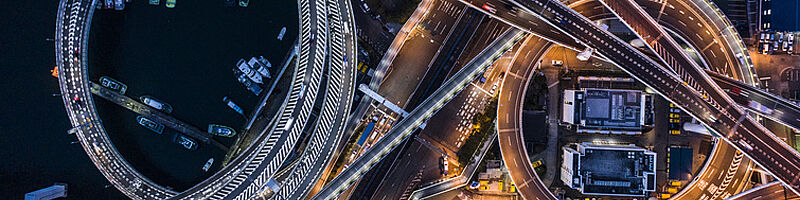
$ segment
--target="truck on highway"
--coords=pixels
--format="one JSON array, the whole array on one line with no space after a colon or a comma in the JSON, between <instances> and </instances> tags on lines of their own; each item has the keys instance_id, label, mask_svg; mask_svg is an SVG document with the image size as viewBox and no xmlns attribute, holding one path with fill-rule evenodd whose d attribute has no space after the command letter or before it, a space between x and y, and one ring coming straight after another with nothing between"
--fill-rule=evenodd
<instances>
[{"instance_id":1,"label":"truck on highway","mask_svg":"<svg viewBox=\"0 0 800 200\"><path fill-rule=\"evenodd\" d=\"M292 118L289 118L286 123L286 124L283 128L284 132L285 131L289 130L292 125L293 125L294 120L293 116Z\"/></svg>"},{"instance_id":2,"label":"truck on highway","mask_svg":"<svg viewBox=\"0 0 800 200\"><path fill-rule=\"evenodd\" d=\"M775 111L772 109L768 108L760 103L750 100L748 102L748 107L758 112L766 114L771 114Z\"/></svg>"},{"instance_id":3,"label":"truck on highway","mask_svg":"<svg viewBox=\"0 0 800 200\"><path fill-rule=\"evenodd\" d=\"M754 150L753 149L753 147L748 144L743 140L739 140L738 143L744 147L746 149L750 151Z\"/></svg>"}]
</instances>

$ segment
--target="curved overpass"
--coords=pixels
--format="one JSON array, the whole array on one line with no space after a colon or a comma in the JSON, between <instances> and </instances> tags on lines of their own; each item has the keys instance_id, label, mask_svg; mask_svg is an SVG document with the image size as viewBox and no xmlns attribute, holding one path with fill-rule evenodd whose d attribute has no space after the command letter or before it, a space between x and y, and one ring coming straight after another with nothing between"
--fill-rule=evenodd
<instances>
[{"instance_id":1,"label":"curved overpass","mask_svg":"<svg viewBox=\"0 0 800 200\"><path fill-rule=\"evenodd\" d=\"M501 151L502 158L518 191L523 198L528 199L548 199L555 200L556 198L544 184L530 164L527 151L525 147L522 132L521 115L522 117L522 107L528 83L534 73L536 68L540 67L539 62L553 43L535 36L532 36L527 38L514 57L503 78L498 97L498 105L497 116L497 126L499 146Z\"/></svg>"},{"instance_id":2,"label":"curved overpass","mask_svg":"<svg viewBox=\"0 0 800 200\"><path fill-rule=\"evenodd\" d=\"M741 156L736 157L736 160L734 154L735 149L729 148L732 146L722 143L724 144L718 146L715 150L715 152L720 151L717 149L723 148L722 152L728 152L716 154L711 160L716 163L711 165L714 167L722 167L724 171L729 171L732 169L728 167L733 165L733 171L737 171L741 173L734 173L737 178L732 178L729 176L721 177L717 177L718 179L711 180L711 184L718 183L715 185L726 185L730 184L731 179L736 180L740 180L746 177L747 172L748 164L741 164L742 162ZM710 48L712 45L717 46L721 45L717 43L718 39L711 39L712 43L706 44L704 50L708 50L702 52L702 56L709 57L705 60L709 60L726 63L723 65L711 65L714 66L726 66L724 67L737 66L738 64L740 70L733 70L717 69L718 71L722 71L726 72L731 73L732 76L745 77L749 77L747 73L743 73L750 70L751 65L748 64L749 59L741 59L737 60L725 59L718 59L722 57L716 57L716 55L723 55L720 53L715 53L711 51L715 50L722 51L722 49L718 48ZM577 3L570 6L577 11L591 18L601 17L600 18L612 16L614 15L609 13L603 9L602 5L597 4L593 5L587 2L597 2L593 1L581 1ZM713 36L726 37L730 37L736 39L738 39L738 35L735 35L735 32L724 31L719 34L713 34ZM669 5L673 10L668 10L665 15L669 15L669 13L679 13L679 10L674 10L675 6L667 4L665 0L663 4L659 4L659 6L665 6ZM686 32L682 32L684 37L690 38L690 41L702 40L705 38L696 38L687 37ZM734 42L734 44L730 49L736 49L740 43ZM733 188L737 188L732 191L738 191L741 189L741 185L745 185L740 183L739 181L740 187L730 187ZM702 172L700 177L712 177L707 173L703 174ZM703 20L703 18L698 16L696 12L694 19ZM671 23L669 21L659 21L662 25ZM500 119L503 114L499 114L498 117L499 121L505 121ZM705 166L703 172L714 171L714 169L710 170L706 170ZM649 11L655 10L658 11L658 9L649 9L645 8ZM731 45L731 43L723 43L723 45ZM685 2L678 5L686 6ZM695 42L692 44L696 45L700 42ZM516 183L520 184L520 182L514 179ZM526 180L521 183L526 185ZM514 105L511 103L507 103L506 105ZM501 143L504 143L504 140L501 140ZM744 163L747 163L746 157ZM678 22L672 21L673 24ZM708 58L714 57L714 59L710 59ZM502 128L501 124L498 128ZM724 159L719 159L720 156ZM512 128L508 130L515 130ZM519 190L523 193L522 189ZM548 195L541 195L544 196L550 196ZM644 2L639 4L645 4ZM680 24L684 24L682 21ZM741 40L733 40L735 41L739 41ZM506 163L509 163L507 159ZM735 184L738 181L734 181ZM725 191L723 189L719 191ZM580 8L583 6L585 8ZM600 9L597 8L598 5ZM731 32L733 34L731 37ZM716 15L717 17L720 15ZM509 143L511 142L509 139ZM733 74L738 73L740 74Z\"/></svg>"},{"instance_id":3,"label":"curved overpass","mask_svg":"<svg viewBox=\"0 0 800 200\"><path fill-rule=\"evenodd\" d=\"M654 61L643 55L606 31L599 29L584 17L579 15L559 2L539 0L532 0L524 3L531 10L538 10L537 16L553 23L558 23L558 27L565 29L567 33L571 33L582 41L597 48L598 53L607 56L616 63L624 70L671 101L678 102L679 106L704 124L708 125L715 132L722 135L724 140L741 150L758 164L766 170L771 171L774 176L789 186L791 190L796 191L800 186L800 165L800 154L774 136L767 130L748 117L744 112L733 104L730 98L700 70L687 61L679 59L676 68L682 70L681 77L667 69L661 67ZM680 50L666 49L672 53L680 53ZM669 37L656 39L670 41Z\"/></svg>"},{"instance_id":4,"label":"curved overpass","mask_svg":"<svg viewBox=\"0 0 800 200\"><path fill-rule=\"evenodd\" d=\"M327 87L324 92L325 97L324 104L311 136L310 141L299 161L295 164L289 176L285 181L273 199L302 199L308 194L329 164L337 145L345 131L345 127L353 97L355 79L355 61L348 61L347 58L356 58L355 37L352 33L354 22L352 16L352 9L348 0L326 0L324 6L319 9L325 9L328 17L329 48L327 56L328 66Z\"/></svg>"},{"instance_id":5,"label":"curved overpass","mask_svg":"<svg viewBox=\"0 0 800 200\"><path fill-rule=\"evenodd\" d=\"M105 131L96 110L91 92L89 88L87 49L88 37L95 6L95 0L61 0L57 14L55 43L56 63L58 69L60 89L69 120L74 127L73 131L87 154L92 161L111 184L129 197L135 199L164 199L175 194L175 192L156 184L138 172L126 162L116 150Z\"/></svg>"},{"instance_id":6,"label":"curved overpass","mask_svg":"<svg viewBox=\"0 0 800 200\"><path fill-rule=\"evenodd\" d=\"M678 30L674 32L690 45L696 48L704 48L700 51L697 51L712 71L723 72L728 76L743 78L747 81L751 77L748 72L750 72L749 58L733 60L726 56L716 56L720 55L726 55L734 51L723 51L723 49L738 49L737 40L723 39L721 38L738 38L735 32L721 31L705 21L715 21L710 17L720 17L716 15L703 15L692 10L689 4L697 3L690 0L688 3L680 1L664 1L660 3L652 1L636 1L652 18L657 18L660 25L671 30ZM731 145L723 142L715 142L714 150L692 182L671 199L698 199L704 196L714 199L723 199L730 195L740 192L747 186L746 181L751 173L752 162L748 158L744 157ZM617 17L597 1L582 1L575 10L593 20L602 18ZM698 24L704 24L708 27L712 27L710 33L698 28L703 26ZM705 190L709 185L719 186L712 190ZM686 24L691 24L695 29L688 28Z\"/></svg>"},{"instance_id":7,"label":"curved overpass","mask_svg":"<svg viewBox=\"0 0 800 200\"><path fill-rule=\"evenodd\" d=\"M306 124L319 91L330 43L337 45L333 50L341 53L329 59L344 60L343 37L329 41L327 29L330 15L318 14L319 8L324 8L325 4L312 3L305 0L299 0L301 36L300 42L301 48L289 95L272 124L237 158L227 166L208 179L180 194L154 183L139 173L120 156L108 137L97 113L89 90L88 69L86 51L88 34L95 5L93 0L62 0L59 7L56 31L56 61L59 71L59 79L62 98L71 122L77 128L73 129L87 154L105 177L120 191L133 199L218 199L227 198L248 199L261 192L264 184L284 161L293 147ZM352 63L345 65L340 62L332 62L339 65L331 71L335 74L326 78L340 87L332 88L324 100L329 101L339 100L343 96L352 95L352 78ZM345 104L332 106L341 111L337 115L327 118L326 124L340 127L350 102ZM354 44L351 37L347 46L347 55L354 55ZM321 146L327 146L332 144L326 143ZM351 12L348 6L347 13Z\"/></svg>"}]
</instances>

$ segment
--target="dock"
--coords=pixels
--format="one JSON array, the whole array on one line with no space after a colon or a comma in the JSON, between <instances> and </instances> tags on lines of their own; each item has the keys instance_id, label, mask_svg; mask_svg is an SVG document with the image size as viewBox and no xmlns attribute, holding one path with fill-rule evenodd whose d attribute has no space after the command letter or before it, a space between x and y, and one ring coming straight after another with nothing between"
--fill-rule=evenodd
<instances>
[{"instance_id":1,"label":"dock","mask_svg":"<svg viewBox=\"0 0 800 200\"><path fill-rule=\"evenodd\" d=\"M222 144L212 138L212 135L194 126L177 119L170 115L168 115L156 109L141 103L129 97L103 87L95 82L91 82L91 86L90 89L93 94L126 108L134 112L154 120L168 127L204 143L213 145L227 152L229 148Z\"/></svg>"},{"instance_id":2,"label":"dock","mask_svg":"<svg viewBox=\"0 0 800 200\"><path fill-rule=\"evenodd\" d=\"M272 84L268 91L265 95L261 97L261 101L258 106L253 113L249 118L248 122L244 130L249 130L265 106L267 101L276 87L279 80L283 75L285 71L288 66L292 61L299 51L299 37L292 46L290 51L288 51L282 64L282 67L278 75L274 79Z\"/></svg>"}]
</instances>

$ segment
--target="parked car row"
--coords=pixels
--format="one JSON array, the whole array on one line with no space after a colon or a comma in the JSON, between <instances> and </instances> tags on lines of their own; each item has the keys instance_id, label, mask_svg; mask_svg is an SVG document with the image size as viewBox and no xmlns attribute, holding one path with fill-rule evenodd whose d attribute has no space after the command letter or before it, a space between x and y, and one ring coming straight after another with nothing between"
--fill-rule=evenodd
<instances>
[{"instance_id":1,"label":"parked car row","mask_svg":"<svg viewBox=\"0 0 800 200\"><path fill-rule=\"evenodd\" d=\"M681 110L676 106L672 103L670 103L669 110L669 124L668 131L670 135L680 135L681 133L681 122L680 118L681 114Z\"/></svg>"},{"instance_id":2,"label":"parked car row","mask_svg":"<svg viewBox=\"0 0 800 200\"><path fill-rule=\"evenodd\" d=\"M773 33L767 32L763 32L759 34L758 46L759 50L762 54L772 54L779 53L794 54L795 45L794 41L798 34L791 32L777 32Z\"/></svg>"}]
</instances>

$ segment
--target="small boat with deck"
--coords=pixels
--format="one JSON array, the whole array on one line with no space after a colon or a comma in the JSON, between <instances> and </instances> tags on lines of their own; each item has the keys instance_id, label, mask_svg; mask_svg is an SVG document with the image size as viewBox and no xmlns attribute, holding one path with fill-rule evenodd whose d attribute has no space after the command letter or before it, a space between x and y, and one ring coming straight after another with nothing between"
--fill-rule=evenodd
<instances>
[{"instance_id":1,"label":"small boat with deck","mask_svg":"<svg viewBox=\"0 0 800 200\"><path fill-rule=\"evenodd\" d=\"M271 76L269 72L265 67L257 58L253 57L251 57L251 58L248 62L249 65L254 69L262 76L266 78L271 78Z\"/></svg>"},{"instance_id":2,"label":"small boat with deck","mask_svg":"<svg viewBox=\"0 0 800 200\"><path fill-rule=\"evenodd\" d=\"M147 95L145 95L140 97L140 100L145 104L149 106L159 110L166 113L171 113L173 108L168 104L163 101L159 100Z\"/></svg>"},{"instance_id":3,"label":"small boat with deck","mask_svg":"<svg viewBox=\"0 0 800 200\"><path fill-rule=\"evenodd\" d=\"M249 0L239 0L239 6L242 7L247 7L249 4Z\"/></svg>"},{"instance_id":4,"label":"small boat with deck","mask_svg":"<svg viewBox=\"0 0 800 200\"><path fill-rule=\"evenodd\" d=\"M164 125L153 120L144 116L140 115L138 116L137 117L137 122L141 125L159 134L162 134L164 129Z\"/></svg>"},{"instance_id":5,"label":"small boat with deck","mask_svg":"<svg viewBox=\"0 0 800 200\"><path fill-rule=\"evenodd\" d=\"M152 5L158 5L160 4L160 0L149 0L149 4Z\"/></svg>"},{"instance_id":6,"label":"small boat with deck","mask_svg":"<svg viewBox=\"0 0 800 200\"><path fill-rule=\"evenodd\" d=\"M176 0L166 0L166 3L165 4L167 8L174 8L176 4Z\"/></svg>"},{"instance_id":7,"label":"small boat with deck","mask_svg":"<svg viewBox=\"0 0 800 200\"><path fill-rule=\"evenodd\" d=\"M227 126L214 124L209 124L208 127L208 131L210 134L225 137L233 137L236 133L236 131L234 129Z\"/></svg>"},{"instance_id":8,"label":"small boat with deck","mask_svg":"<svg viewBox=\"0 0 800 200\"><path fill-rule=\"evenodd\" d=\"M265 58L263 56L259 56L258 61L260 62L268 68L271 68L272 66L270 62Z\"/></svg>"},{"instance_id":9,"label":"small boat with deck","mask_svg":"<svg viewBox=\"0 0 800 200\"><path fill-rule=\"evenodd\" d=\"M227 96L226 95L223 99L223 103L224 102L231 108L238 113L243 115L243 110L236 104Z\"/></svg>"},{"instance_id":10,"label":"small boat with deck","mask_svg":"<svg viewBox=\"0 0 800 200\"><path fill-rule=\"evenodd\" d=\"M112 0L105 0L104 3L104 8L107 9L113 9L114 7L114 1Z\"/></svg>"},{"instance_id":11,"label":"small boat with deck","mask_svg":"<svg viewBox=\"0 0 800 200\"><path fill-rule=\"evenodd\" d=\"M198 147L197 142L196 142L192 139L185 136L181 134L176 134L174 138L173 137L173 141L179 144L186 149L192 151L197 149Z\"/></svg>"},{"instance_id":12,"label":"small boat with deck","mask_svg":"<svg viewBox=\"0 0 800 200\"><path fill-rule=\"evenodd\" d=\"M212 165L214 160L213 158L210 158L205 164L202 169L204 171L208 171Z\"/></svg>"},{"instance_id":13,"label":"small boat with deck","mask_svg":"<svg viewBox=\"0 0 800 200\"><path fill-rule=\"evenodd\" d=\"M262 78L252 67L253 66L248 65L247 61L243 60L245 59L241 59L237 62L236 66L241 72L245 74L248 78L254 82L259 84L263 83Z\"/></svg>"},{"instance_id":14,"label":"small boat with deck","mask_svg":"<svg viewBox=\"0 0 800 200\"><path fill-rule=\"evenodd\" d=\"M102 76L100 79L100 85L107 88L115 91L116 92L124 95L127 89L127 86L119 81L116 80L112 78L106 76Z\"/></svg>"},{"instance_id":15,"label":"small boat with deck","mask_svg":"<svg viewBox=\"0 0 800 200\"><path fill-rule=\"evenodd\" d=\"M243 74L242 74L238 77L238 81L242 83L244 85L252 92L257 96L261 93L263 89L259 86L251 81Z\"/></svg>"},{"instance_id":16,"label":"small boat with deck","mask_svg":"<svg viewBox=\"0 0 800 200\"><path fill-rule=\"evenodd\" d=\"M125 5L123 0L115 0L114 9L117 10L124 10Z\"/></svg>"},{"instance_id":17,"label":"small boat with deck","mask_svg":"<svg viewBox=\"0 0 800 200\"><path fill-rule=\"evenodd\" d=\"M287 29L285 28L287 27L283 27L280 32L278 36L277 37L278 40L281 41L282 41L283 38Z\"/></svg>"}]
</instances>

